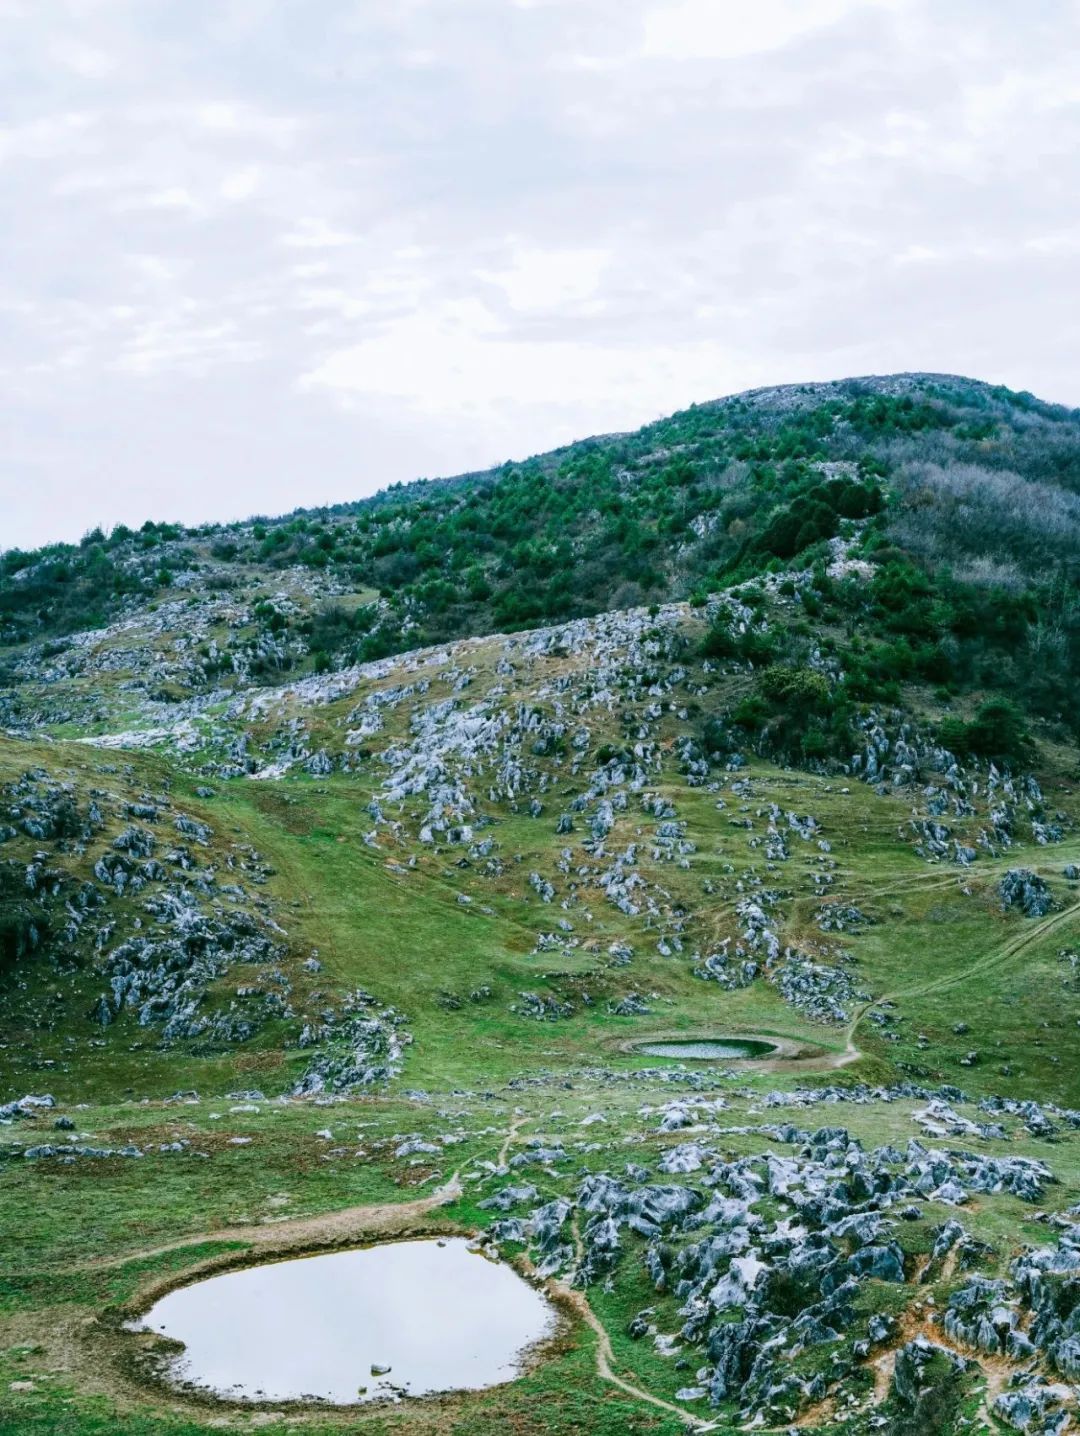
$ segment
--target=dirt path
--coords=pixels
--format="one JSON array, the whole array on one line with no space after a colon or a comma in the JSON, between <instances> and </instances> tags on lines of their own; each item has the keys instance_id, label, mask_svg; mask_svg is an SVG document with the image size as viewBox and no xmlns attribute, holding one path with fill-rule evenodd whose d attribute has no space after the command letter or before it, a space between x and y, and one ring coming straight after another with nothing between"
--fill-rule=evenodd
<instances>
[{"instance_id":1,"label":"dirt path","mask_svg":"<svg viewBox=\"0 0 1080 1436\"><path fill-rule=\"evenodd\" d=\"M529 1119L524 1113L518 1113L511 1120L505 1137L500 1147L497 1157L497 1166L501 1168L506 1167L510 1148L518 1131Z\"/></svg>"},{"instance_id":2,"label":"dirt path","mask_svg":"<svg viewBox=\"0 0 1080 1436\"><path fill-rule=\"evenodd\" d=\"M856 898L863 894L870 903L888 896L924 893L941 889L959 888L974 878L983 879L1003 874L1017 863L1017 853L1012 852L998 857L980 856L977 867L930 867L924 872L906 872L882 884L874 884L867 875L852 869L845 869L842 874L844 880L850 883L850 895L845 889L845 896ZM1053 853L1056 863L1080 858L1069 844L1054 845Z\"/></svg>"},{"instance_id":3,"label":"dirt path","mask_svg":"<svg viewBox=\"0 0 1080 1436\"><path fill-rule=\"evenodd\" d=\"M984 1380L984 1390L979 1412L988 1430L999 1430L999 1424L992 1411L993 1402L1019 1368L1005 1357L974 1351L950 1339L946 1333L927 1316L910 1310L905 1313L889 1346L869 1362L874 1381L872 1405L881 1406L890 1394L897 1356L901 1348L917 1337L925 1337L928 1341L977 1366Z\"/></svg>"},{"instance_id":4,"label":"dirt path","mask_svg":"<svg viewBox=\"0 0 1080 1436\"><path fill-rule=\"evenodd\" d=\"M355 1238L392 1233L406 1229L429 1213L459 1196L462 1190L456 1170L445 1183L424 1197L406 1202L351 1207L319 1215L269 1223L228 1226L201 1233L192 1233L168 1242L116 1256L96 1258L71 1269L81 1270L113 1268L203 1243L241 1241L253 1248L270 1252L306 1246L333 1245Z\"/></svg>"},{"instance_id":5,"label":"dirt path","mask_svg":"<svg viewBox=\"0 0 1080 1436\"><path fill-rule=\"evenodd\" d=\"M716 1423L705 1421L656 1396L633 1385L615 1374L613 1364L616 1360L607 1331L592 1309L583 1293L562 1282L553 1283L563 1301L569 1304L596 1335L596 1370L601 1379L614 1385L635 1399L647 1403L679 1418L689 1429L699 1432L707 1432L717 1429Z\"/></svg>"},{"instance_id":6,"label":"dirt path","mask_svg":"<svg viewBox=\"0 0 1080 1436\"><path fill-rule=\"evenodd\" d=\"M1070 920L1080 918L1080 902L1038 921L1000 948L966 967L963 971L947 975L901 993L896 996L919 996L938 991L968 981L973 977L991 970L1003 964L1023 950Z\"/></svg>"},{"instance_id":7,"label":"dirt path","mask_svg":"<svg viewBox=\"0 0 1080 1436\"><path fill-rule=\"evenodd\" d=\"M882 994L858 1009L847 1029L848 1048L854 1047L854 1033L868 1012L880 1004L935 993L968 982L973 978L999 967L1051 932L1073 920L1080 920L1080 903L1076 903L1037 922L984 957L956 972L910 987Z\"/></svg>"},{"instance_id":8,"label":"dirt path","mask_svg":"<svg viewBox=\"0 0 1080 1436\"><path fill-rule=\"evenodd\" d=\"M706 1432L716 1429L716 1423L705 1421L658 1397L631 1384L614 1373L613 1364L616 1360L606 1328L593 1311L584 1293L557 1278L550 1283L564 1301L571 1306L597 1336L596 1357L596 1370L601 1379L610 1382L631 1396L675 1415L692 1430ZM576 1212L570 1224L577 1262L584 1259L584 1246Z\"/></svg>"},{"instance_id":9,"label":"dirt path","mask_svg":"<svg viewBox=\"0 0 1080 1436\"><path fill-rule=\"evenodd\" d=\"M447 1182L426 1197L407 1202L354 1207L317 1216L271 1224L230 1226L203 1233L194 1233L167 1243L108 1258L96 1259L77 1269L109 1268L207 1242L240 1240L253 1248L272 1252L345 1241L406 1230L427 1214L457 1197L463 1191L456 1170ZM634 1399L656 1407L678 1418L691 1431L705 1433L717 1429L716 1423L699 1418L619 1377L613 1368L616 1360L608 1334L582 1292L556 1279L549 1284L596 1335L596 1370L601 1379L614 1385ZM522 1113L512 1120L499 1156L503 1159L519 1127L528 1119ZM579 1257L584 1253L576 1218L573 1229Z\"/></svg>"},{"instance_id":10,"label":"dirt path","mask_svg":"<svg viewBox=\"0 0 1080 1436\"><path fill-rule=\"evenodd\" d=\"M803 1058L788 1058L780 1057L742 1064L756 1072L775 1073L795 1073L799 1075L839 1069L859 1059L863 1055L853 1041L855 1023L851 1023L845 1033L845 1047L839 1051L824 1052L818 1056Z\"/></svg>"}]
</instances>

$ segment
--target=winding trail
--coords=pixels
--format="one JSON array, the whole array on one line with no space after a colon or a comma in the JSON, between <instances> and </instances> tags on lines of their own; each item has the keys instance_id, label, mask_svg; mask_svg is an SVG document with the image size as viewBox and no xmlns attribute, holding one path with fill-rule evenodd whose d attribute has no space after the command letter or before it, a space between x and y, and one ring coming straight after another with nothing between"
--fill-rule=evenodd
<instances>
[{"instance_id":1,"label":"winding trail","mask_svg":"<svg viewBox=\"0 0 1080 1436\"><path fill-rule=\"evenodd\" d=\"M359 1240L370 1235L383 1235L404 1230L430 1212L460 1196L463 1190L456 1170L446 1182L426 1196L406 1202L357 1206L308 1217L301 1217L277 1222L228 1226L201 1233L192 1233L156 1246L127 1252L122 1255L96 1258L69 1268L73 1270L108 1269L147 1259L187 1247L216 1242L243 1242L252 1248L273 1252L306 1246L336 1245L354 1238Z\"/></svg>"},{"instance_id":2,"label":"winding trail","mask_svg":"<svg viewBox=\"0 0 1080 1436\"><path fill-rule=\"evenodd\" d=\"M507 1165L509 1150L515 1139L517 1132L529 1119L527 1115L519 1112L511 1120L505 1137L500 1147L497 1157L497 1166L504 1169Z\"/></svg>"},{"instance_id":3,"label":"winding trail","mask_svg":"<svg viewBox=\"0 0 1080 1436\"><path fill-rule=\"evenodd\" d=\"M615 1373L613 1366L616 1360L607 1330L592 1309L584 1293L561 1280L553 1279L550 1285L566 1303L570 1305L597 1337L596 1352L596 1370L600 1378L618 1387L627 1394L676 1416L690 1429L700 1432L716 1430L716 1423L706 1421L624 1380ZM583 1260L584 1250L577 1212L570 1223L577 1261Z\"/></svg>"},{"instance_id":4,"label":"winding trail","mask_svg":"<svg viewBox=\"0 0 1080 1436\"><path fill-rule=\"evenodd\" d=\"M844 1032L845 1045L842 1049L823 1052L818 1056L793 1059L784 1057L766 1058L756 1061L745 1061L740 1065L755 1073L793 1073L797 1075L819 1072L837 1070L857 1060L863 1055L854 1042L853 1034L858 1017Z\"/></svg>"},{"instance_id":5,"label":"winding trail","mask_svg":"<svg viewBox=\"0 0 1080 1436\"><path fill-rule=\"evenodd\" d=\"M984 957L958 971L909 987L882 994L861 1006L852 1019L846 1031L848 1046L854 1048L854 1033L869 1011L883 1003L942 991L1000 967L1033 944L1072 920L1080 920L1080 901L1040 920Z\"/></svg>"},{"instance_id":6,"label":"winding trail","mask_svg":"<svg viewBox=\"0 0 1080 1436\"><path fill-rule=\"evenodd\" d=\"M562 1299L571 1306L596 1335L596 1370L601 1379L614 1385L630 1396L676 1416L690 1429L699 1432L718 1430L717 1423L706 1421L624 1380L614 1372L612 1363L616 1360L607 1331L592 1309L583 1293L558 1280L552 1283Z\"/></svg>"},{"instance_id":7,"label":"winding trail","mask_svg":"<svg viewBox=\"0 0 1080 1436\"><path fill-rule=\"evenodd\" d=\"M942 977L904 991L899 996L918 996L937 991L968 981L973 977L996 968L1070 920L1080 918L1080 903L1076 903L1038 921L1016 937L985 957L969 965L962 971Z\"/></svg>"}]
</instances>

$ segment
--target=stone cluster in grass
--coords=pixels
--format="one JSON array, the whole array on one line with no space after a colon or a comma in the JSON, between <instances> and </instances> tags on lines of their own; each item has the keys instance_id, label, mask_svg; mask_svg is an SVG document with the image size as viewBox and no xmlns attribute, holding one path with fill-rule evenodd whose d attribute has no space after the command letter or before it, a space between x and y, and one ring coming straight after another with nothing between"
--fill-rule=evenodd
<instances>
[{"instance_id":1,"label":"stone cluster in grass","mask_svg":"<svg viewBox=\"0 0 1080 1436\"><path fill-rule=\"evenodd\" d=\"M102 773L113 785L85 790L35 767L0 791L0 853L33 844L28 862L0 857L6 895L18 893L20 924L15 939L66 984L53 989L45 1029L71 1022L73 1002L98 1030L107 1030L127 1015L164 1044L187 1043L209 1051L244 1044L274 1023L288 1044L327 1049L313 1056L297 1086L304 1093L384 1083L398 1071L407 1037L401 1016L366 993L320 994L310 980L321 968L316 958L298 964L268 899L259 891L272 871L251 845L219 841L210 824L184 811L167 792L132 792L122 773ZM15 1003L29 983L17 973L4 996Z\"/></svg>"},{"instance_id":2,"label":"stone cluster in grass","mask_svg":"<svg viewBox=\"0 0 1080 1436\"><path fill-rule=\"evenodd\" d=\"M837 893L834 839L818 814L761 800L738 755L709 754L698 739L696 717L724 670L696 652L702 625L723 619L733 632L768 631L767 611L744 604L737 591L713 596L700 613L678 603L613 612L503 637L468 639L268 687L258 685L274 664L231 653L228 689L210 691L196 646L224 625L246 635L255 611L256 594L197 596L187 607L165 606L150 618L128 617L96 638L75 634L51 664L31 658L44 688L117 672L139 652L149 668L124 681L125 701L144 715L144 726L91 739L105 749L168 744L209 781L362 772L374 785L362 841L404 868L446 854L482 883L520 885L522 894L560 914L554 940L571 945L602 903L628 924L639 944L729 991L767 980L785 1001L815 1023L843 1026L870 997L849 945L875 918ZM309 1028L272 929L248 900L200 872L198 826L164 836L156 818L132 821L94 861L96 884L142 904L151 927L104 944L94 964L106 981L94 1009L104 1024L126 1010L175 1039L222 1043L246 1040L272 1021ZM1028 837L1041 845L1061 839L1064 815L1048 813L1038 783L988 765L967 768L908 717L875 710L860 719L864 745L847 766L850 777L910 800L912 817L901 836L925 861L968 868ZM680 791L710 794L719 820L745 842L745 865L694 884L700 840L681 811ZM786 945L782 936L795 892L782 878L795 857L818 902L816 940ZM1053 899L1042 877L1017 867L1000 880L1001 901L1030 917L1045 915ZM578 997L521 986L509 1004L513 1013L545 1020L568 1018L581 1009ZM272 603L289 608L316 600L332 579L288 571ZM525 867L499 828L523 815L536 822L544 856ZM189 697L154 698L153 683L185 675L200 690ZM206 1000L235 966L252 974L223 1003ZM492 906L463 891L458 903L491 915ZM726 934L711 916L721 898L731 914ZM891 1015L879 1008L873 1018L895 1042ZM354 1070L383 1068L375 1048ZM72 905L94 902L96 888L85 887ZM33 832L34 815L23 808L21 832ZM44 709L23 726L47 720Z\"/></svg>"},{"instance_id":3,"label":"stone cluster in grass","mask_svg":"<svg viewBox=\"0 0 1080 1436\"><path fill-rule=\"evenodd\" d=\"M926 1335L898 1350L892 1386L892 1402L910 1407L927 1381L922 1369L942 1353L944 1378L977 1369L978 1352L1007 1357L1017 1371L1016 1385L999 1399L998 1415L1015 1425L1028 1404L1055 1420L1072 1405L1072 1392L1054 1381L1080 1375L1080 1227L1065 1221L1054 1246L1030 1250L1015 1260L1008 1279L987 1279L977 1270L993 1253L965 1224L964 1211L989 1195L1007 1194L1033 1206L1041 1204L1056 1182L1049 1164L1036 1159L909 1143L868 1149L842 1126L805 1129L790 1123L753 1128L720 1126L726 1099L690 1097L645 1110L660 1133L687 1131L687 1138L650 1156L640 1151L618 1171L592 1171L574 1183L568 1172L574 1153L563 1144L532 1138L510 1162L517 1178L496 1188L479 1206L493 1215L489 1235L500 1244L526 1247L540 1274L612 1291L625 1264L641 1267L657 1294L657 1305L643 1309L629 1322L628 1335L651 1344L692 1376L677 1398L730 1409L738 1421L775 1426L793 1422L810 1407L842 1396L860 1365L896 1345L896 1320L867 1299L883 1285L901 1288L909 1296L948 1276L956 1283L943 1312L929 1311ZM770 1140L768 1151L727 1160L717 1150L722 1134L755 1130ZM533 1172L558 1179L563 1194L543 1199ZM914 1255L904 1233L913 1226L924 1232L925 1256ZM926 1206L953 1208L957 1215L932 1223ZM945 1097L926 1094L931 1105L947 1106ZM830 1352L827 1367L814 1357L821 1348ZM1080 1124L1080 1113L1065 1113L1070 1125Z\"/></svg>"}]
</instances>

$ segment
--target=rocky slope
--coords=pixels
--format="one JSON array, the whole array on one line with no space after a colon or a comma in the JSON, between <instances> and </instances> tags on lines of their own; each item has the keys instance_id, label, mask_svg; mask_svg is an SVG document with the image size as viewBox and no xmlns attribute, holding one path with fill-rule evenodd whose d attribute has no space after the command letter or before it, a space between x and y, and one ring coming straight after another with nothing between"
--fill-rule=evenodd
<instances>
[{"instance_id":1,"label":"rocky slope","mask_svg":"<svg viewBox=\"0 0 1080 1436\"><path fill-rule=\"evenodd\" d=\"M1080 1119L1076 747L1056 684L1072 670L1070 539L1075 416L965 381L904 375L883 382L764 391L508 471L399 493L318 520L338 536L315 564L292 521L96 541L101 623L79 629L54 591L59 562L76 588L93 580L88 554L8 557L1 581L9 623L0 760L0 1216L19 1255L2 1320L12 1429L91 1431L104 1402L110 1429L201 1431L223 1418L139 1387L91 1320L124 1295L68 1273L75 1252L122 1272L133 1302L176 1225L193 1243L290 1202L316 1217L458 1173L449 1218L588 1302L560 1349L521 1382L461 1407L406 1402L392 1429L566 1431L724 1429L1065 1431L1074 1417L1080 1373ZM647 528L677 489L692 539L665 529L653 604L598 607L602 574L563 590L573 616L494 632L503 552L479 545L489 597L442 603L440 623L474 629L424 646L440 599L428 580L389 584L373 531L438 533L472 512L475 537L527 480L571 495L571 566L586 566L612 474ZM758 1062L661 1059L640 1050L649 1040L728 1035L772 1044ZM1028 535L1009 560L967 551L983 480ZM302 1415L307 1430L390 1420L374 1412ZM1041 486L1057 495L1053 515L1015 517ZM60 1340L60 1307L86 1316L89 1335ZM39 1348L69 1395L23 1369ZM1047 682L1031 695L1006 680L1040 665ZM596 1327L612 1351L592 1369Z\"/></svg>"}]
</instances>

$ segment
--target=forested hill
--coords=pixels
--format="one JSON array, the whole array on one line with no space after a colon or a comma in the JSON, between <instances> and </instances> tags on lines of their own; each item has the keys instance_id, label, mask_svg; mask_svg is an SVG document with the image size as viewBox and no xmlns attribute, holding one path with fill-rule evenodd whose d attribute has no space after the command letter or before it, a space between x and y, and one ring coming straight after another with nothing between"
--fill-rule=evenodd
<instances>
[{"instance_id":1,"label":"forested hill","mask_svg":"<svg viewBox=\"0 0 1080 1436\"><path fill-rule=\"evenodd\" d=\"M149 606L230 594L254 596L245 621L201 652L175 697L232 681L239 647L243 672L270 681L462 636L505 631L678 598L700 605L709 593L773 572L810 571L820 578L804 595L804 645L814 637L836 650L852 701L897 697L897 685L912 680L955 691L1007 688L1035 715L1072 728L1070 693L1080 659L1076 609L1080 556L1080 412L953 375L908 374L758 390L685 410L633 433L595 438L484 473L395 487L353 504L193 529L153 522L31 552L9 550L0 560L0 668L14 687L29 647L114 622ZM780 650L742 655L756 661L793 660L799 625ZM279 577L307 572L313 581L278 602Z\"/></svg>"}]
</instances>

